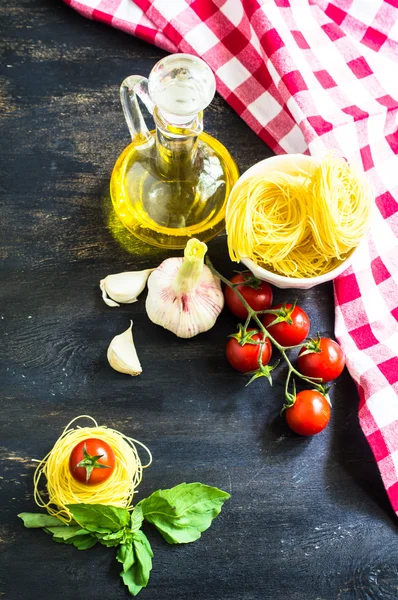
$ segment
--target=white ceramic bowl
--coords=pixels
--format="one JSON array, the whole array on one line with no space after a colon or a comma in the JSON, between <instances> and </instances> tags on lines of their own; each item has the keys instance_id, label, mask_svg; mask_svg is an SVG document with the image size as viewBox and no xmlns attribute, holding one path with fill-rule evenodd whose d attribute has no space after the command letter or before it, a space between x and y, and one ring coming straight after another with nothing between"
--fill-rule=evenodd
<instances>
[{"instance_id":1,"label":"white ceramic bowl","mask_svg":"<svg viewBox=\"0 0 398 600\"><path fill-rule=\"evenodd\" d=\"M308 289L325 282L332 280L343 272L350 266L353 256L357 252L358 246L345 260L335 268L326 273L319 276L306 278L293 278L276 274L264 268L257 265L250 258L242 258L241 261L256 277L272 284L279 288ZM250 177L261 174L266 174L276 169L289 173L296 172L298 168L310 172L315 168L317 162L314 157L301 154L288 154L268 158L257 163L247 170L238 180L232 189L229 198L232 198L237 192L241 184Z\"/></svg>"}]
</instances>

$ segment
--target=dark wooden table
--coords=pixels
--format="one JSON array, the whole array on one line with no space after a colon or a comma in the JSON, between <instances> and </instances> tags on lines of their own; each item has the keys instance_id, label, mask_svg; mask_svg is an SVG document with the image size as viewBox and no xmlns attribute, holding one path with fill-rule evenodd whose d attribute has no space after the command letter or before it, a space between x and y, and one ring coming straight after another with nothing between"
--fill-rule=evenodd
<instances>
[{"instance_id":1,"label":"dark wooden table","mask_svg":"<svg viewBox=\"0 0 398 600\"><path fill-rule=\"evenodd\" d=\"M109 207L108 184L113 163L129 140L118 97L119 82L130 73L147 74L163 52L106 26L85 20L58 0L3 0L1 5L2 53L0 102L2 114L1 158L2 222L1 351L1 537L2 557L0 596L6 600L121 600L129 597L119 578L119 568L110 549L99 547L86 552L54 543L42 532L25 530L16 513L35 510L32 494L33 459L45 455L69 419L84 412L143 441L153 451L154 463L145 473L139 492L142 498L159 488L196 480L230 491L231 501L198 543L170 548L154 531L147 529L156 556L150 582L141 599L288 600L397 599L398 593L396 522L370 450L357 422L357 390L346 372L333 391L334 411L329 429L313 439L302 439L290 433L280 416L284 377L282 369L271 388L261 379L245 389L246 378L232 371L224 357L225 338L235 327L235 319L225 311L211 331L188 341L180 340L147 320L143 297L137 304L114 310L104 306L97 284L108 273L156 266L167 254L132 240L116 222ZM242 171L271 152L218 96L206 112L206 130L226 143ZM111 371L105 358L109 339L126 328L131 317L135 323L134 334L144 373L135 379ZM331 283L295 295L310 315L314 332L333 333L333 300ZM235 267L228 259L223 235L209 244L213 262L228 276ZM291 298L288 292L276 291L276 301Z\"/></svg>"}]
</instances>

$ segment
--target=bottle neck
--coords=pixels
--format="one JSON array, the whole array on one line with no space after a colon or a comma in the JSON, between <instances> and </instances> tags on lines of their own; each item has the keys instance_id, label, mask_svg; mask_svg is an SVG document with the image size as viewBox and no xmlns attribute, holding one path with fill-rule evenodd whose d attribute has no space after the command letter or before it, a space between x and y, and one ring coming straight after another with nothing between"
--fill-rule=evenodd
<instances>
[{"instance_id":1,"label":"bottle neck","mask_svg":"<svg viewBox=\"0 0 398 600\"><path fill-rule=\"evenodd\" d=\"M203 130L203 113L201 112L185 123L178 123L179 118L172 115L165 115L155 108L154 113L154 118L156 126L156 166L162 175L174 179L184 179L189 176L192 172L196 157L197 151L198 136Z\"/></svg>"}]
</instances>

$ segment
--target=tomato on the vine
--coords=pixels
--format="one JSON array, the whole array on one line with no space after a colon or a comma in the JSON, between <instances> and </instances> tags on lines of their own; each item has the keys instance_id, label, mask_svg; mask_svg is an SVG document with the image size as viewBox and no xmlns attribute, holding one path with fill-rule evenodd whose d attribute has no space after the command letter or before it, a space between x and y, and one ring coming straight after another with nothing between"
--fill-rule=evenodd
<instances>
[{"instance_id":1,"label":"tomato on the vine","mask_svg":"<svg viewBox=\"0 0 398 600\"><path fill-rule=\"evenodd\" d=\"M113 451L109 444L98 438L89 438L78 443L72 450L69 461L69 469L72 476L76 481L90 486L99 484L105 481L110 477L114 470L115 464L115 456Z\"/></svg>"},{"instance_id":2,"label":"tomato on the vine","mask_svg":"<svg viewBox=\"0 0 398 600\"><path fill-rule=\"evenodd\" d=\"M287 422L290 428L298 434L305 436L310 436L319 433L326 427L329 422L331 409L328 401L325 396L316 390L303 390L297 394L294 404L286 409L285 413Z\"/></svg>"},{"instance_id":3,"label":"tomato on the vine","mask_svg":"<svg viewBox=\"0 0 398 600\"><path fill-rule=\"evenodd\" d=\"M273 298L272 288L267 282L258 280L250 273L238 274L231 278L231 283L236 284L242 284L235 287L242 295L251 308L255 311L267 310L271 305ZM233 314L241 319L245 319L248 314L247 310L234 290L228 286L224 290L225 301L228 307Z\"/></svg>"},{"instance_id":4,"label":"tomato on the vine","mask_svg":"<svg viewBox=\"0 0 398 600\"><path fill-rule=\"evenodd\" d=\"M261 346L259 343L255 344L247 342L242 345L239 342L235 337L230 337L226 346L226 356L228 361L232 367L241 372L244 373L255 371L259 368L259 359ZM267 365L272 355L272 346L268 338L265 338L261 355L261 362L263 366ZM250 336L254 342L261 342L264 338L264 333L255 333ZM248 328L247 332L255 331L255 330ZM236 337L240 337L238 333Z\"/></svg>"},{"instance_id":5,"label":"tomato on the vine","mask_svg":"<svg viewBox=\"0 0 398 600\"><path fill-rule=\"evenodd\" d=\"M317 339L311 340L300 350L298 357L298 368L301 373L308 377L318 378L323 382L328 382L337 378L343 370L345 365L345 356L339 344L330 338L318 337Z\"/></svg>"},{"instance_id":6,"label":"tomato on the vine","mask_svg":"<svg viewBox=\"0 0 398 600\"><path fill-rule=\"evenodd\" d=\"M263 318L263 323L273 338L282 346L294 346L303 342L308 335L310 328L310 321L306 312L298 306L288 304L280 305L271 308L279 311L278 315L274 314L265 314ZM291 320L292 324L284 320L272 325L270 324L279 316Z\"/></svg>"}]
</instances>

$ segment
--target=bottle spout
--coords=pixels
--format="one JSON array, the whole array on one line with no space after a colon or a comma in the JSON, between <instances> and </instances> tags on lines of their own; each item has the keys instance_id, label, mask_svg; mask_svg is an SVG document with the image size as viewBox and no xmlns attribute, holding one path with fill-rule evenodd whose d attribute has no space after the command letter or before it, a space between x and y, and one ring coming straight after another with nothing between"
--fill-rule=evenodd
<instances>
[{"instance_id":1,"label":"bottle spout","mask_svg":"<svg viewBox=\"0 0 398 600\"><path fill-rule=\"evenodd\" d=\"M183 117L165 112L155 106L153 115L156 126L156 128L169 136L173 138L177 138L196 137L203 132L203 112L196 113L187 117Z\"/></svg>"}]
</instances>

